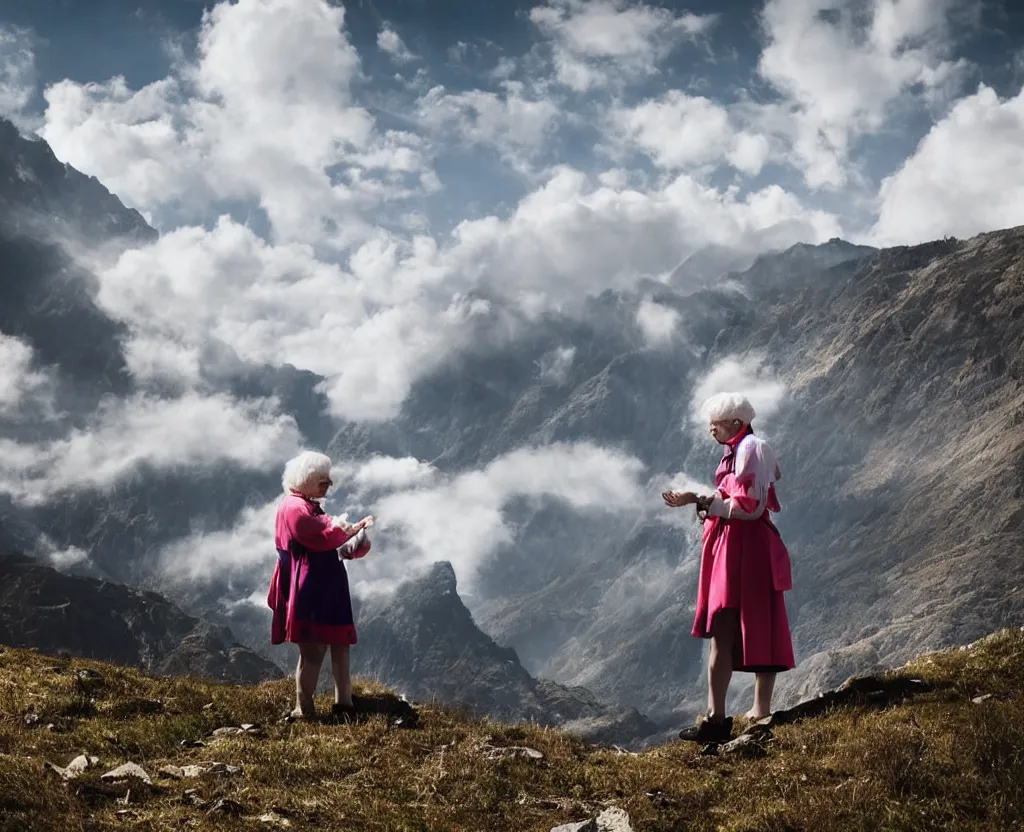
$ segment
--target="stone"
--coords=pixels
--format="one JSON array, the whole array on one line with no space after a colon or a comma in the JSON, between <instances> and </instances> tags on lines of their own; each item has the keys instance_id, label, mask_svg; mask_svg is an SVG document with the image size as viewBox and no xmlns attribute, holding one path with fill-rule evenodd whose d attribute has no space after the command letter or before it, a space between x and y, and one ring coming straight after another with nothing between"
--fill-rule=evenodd
<instances>
[{"instance_id":1,"label":"stone","mask_svg":"<svg viewBox=\"0 0 1024 832\"><path fill-rule=\"evenodd\" d=\"M633 832L628 813L624 810L618 807L609 807L600 813L596 819L596 828L597 832Z\"/></svg>"},{"instance_id":2,"label":"stone","mask_svg":"<svg viewBox=\"0 0 1024 832\"><path fill-rule=\"evenodd\" d=\"M244 810L241 804L236 801L229 798L219 798L209 810L207 814L220 813L235 817L240 816Z\"/></svg>"},{"instance_id":3,"label":"stone","mask_svg":"<svg viewBox=\"0 0 1024 832\"><path fill-rule=\"evenodd\" d=\"M132 762L128 762L101 775L101 780L114 782L132 779L137 779L142 781L148 785L152 785L152 780L147 772L137 764Z\"/></svg>"},{"instance_id":4,"label":"stone","mask_svg":"<svg viewBox=\"0 0 1024 832\"><path fill-rule=\"evenodd\" d=\"M581 822L577 822L560 825L551 829L550 832L596 832L597 826L595 818Z\"/></svg>"},{"instance_id":5,"label":"stone","mask_svg":"<svg viewBox=\"0 0 1024 832\"><path fill-rule=\"evenodd\" d=\"M76 672L75 676L78 686L85 691L94 691L104 686L105 680L103 676L96 671L89 669L84 669Z\"/></svg>"},{"instance_id":6,"label":"stone","mask_svg":"<svg viewBox=\"0 0 1024 832\"><path fill-rule=\"evenodd\" d=\"M61 767L49 762L45 763L47 768L57 774L65 780L72 780L77 778L88 769L97 766L99 762L99 757L82 754L73 759L67 766Z\"/></svg>"},{"instance_id":7,"label":"stone","mask_svg":"<svg viewBox=\"0 0 1024 832\"><path fill-rule=\"evenodd\" d=\"M522 746L511 746L507 747L500 747L490 748L485 751L485 757L488 759L499 759L518 756L528 759L538 761L544 758L543 753L535 749Z\"/></svg>"},{"instance_id":8,"label":"stone","mask_svg":"<svg viewBox=\"0 0 1024 832\"><path fill-rule=\"evenodd\" d=\"M200 762L202 763L188 765L181 767L181 773L184 778L195 778L210 775L224 775L231 776L241 774L244 770L242 766L231 765L220 762Z\"/></svg>"},{"instance_id":9,"label":"stone","mask_svg":"<svg viewBox=\"0 0 1024 832\"><path fill-rule=\"evenodd\" d=\"M169 764L161 767L157 770L157 774L169 779L180 780L184 778L184 774L182 768L174 765Z\"/></svg>"},{"instance_id":10,"label":"stone","mask_svg":"<svg viewBox=\"0 0 1024 832\"><path fill-rule=\"evenodd\" d=\"M274 812L272 812L263 814L258 817L258 822L265 825L274 826L281 828L289 828L292 826L291 821Z\"/></svg>"},{"instance_id":11,"label":"stone","mask_svg":"<svg viewBox=\"0 0 1024 832\"><path fill-rule=\"evenodd\" d=\"M222 738L234 736L245 733L244 729L240 727L223 727L216 729L212 732L212 736L216 738Z\"/></svg>"},{"instance_id":12,"label":"stone","mask_svg":"<svg viewBox=\"0 0 1024 832\"><path fill-rule=\"evenodd\" d=\"M627 812L619 807L609 807L598 814L596 818L585 821L565 824L552 828L549 832L634 832Z\"/></svg>"},{"instance_id":13,"label":"stone","mask_svg":"<svg viewBox=\"0 0 1024 832\"><path fill-rule=\"evenodd\" d=\"M721 750L723 754L730 754L748 757L762 757L766 755L765 743L770 739L770 734L758 733L744 733L722 746Z\"/></svg>"}]
</instances>

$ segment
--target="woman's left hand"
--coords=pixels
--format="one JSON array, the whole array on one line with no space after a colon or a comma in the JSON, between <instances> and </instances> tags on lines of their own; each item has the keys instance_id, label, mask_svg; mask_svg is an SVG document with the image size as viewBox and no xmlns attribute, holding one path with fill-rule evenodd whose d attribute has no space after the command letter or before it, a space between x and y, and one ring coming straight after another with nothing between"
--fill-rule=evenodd
<instances>
[{"instance_id":1,"label":"woman's left hand","mask_svg":"<svg viewBox=\"0 0 1024 832\"><path fill-rule=\"evenodd\" d=\"M696 503L697 499L697 495L692 492L679 492L667 491L661 494L666 504L671 507L682 507Z\"/></svg>"}]
</instances>

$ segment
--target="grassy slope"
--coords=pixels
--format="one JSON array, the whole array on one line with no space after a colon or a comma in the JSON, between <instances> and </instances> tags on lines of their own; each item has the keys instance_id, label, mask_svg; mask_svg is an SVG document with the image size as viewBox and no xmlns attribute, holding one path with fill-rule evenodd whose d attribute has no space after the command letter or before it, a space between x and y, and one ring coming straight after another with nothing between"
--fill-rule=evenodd
<instances>
[{"instance_id":1,"label":"grassy slope","mask_svg":"<svg viewBox=\"0 0 1024 832\"><path fill-rule=\"evenodd\" d=\"M1024 631L1003 631L968 648L923 656L899 673L938 684L938 690L886 709L850 708L776 729L766 757L759 759L700 756L696 746L677 743L634 756L595 748L554 730L470 721L450 710L424 706L420 729L392 728L382 716L362 725L282 724L276 720L290 699L288 681L243 688L186 679L151 678L137 671L83 660L63 660L17 649L0 651L0 831L19 830L269 828L256 822L262 814L289 821L292 829L349 830L547 830L560 823L592 817L603 806L618 805L629 811L635 830L991 830L1024 828ZM155 777L160 765L212 761L244 765L242 775L176 781ZM154 776L154 787L132 786L127 804L120 802L129 788L102 784L97 775L131 759ZM63 766L82 751L101 758L100 767L67 785L45 767L46 760ZM544 760L486 758L487 747L523 744L544 752ZM266 734L210 740L214 728L249 722L262 724ZM88 667L105 678L90 698L82 691L75 672ZM219 797L230 797L241 806L241 816L208 811ZM985 693L1013 695L972 705L971 698ZM28 711L41 717L34 726L25 724ZM181 745L205 738L205 748Z\"/></svg>"}]
</instances>

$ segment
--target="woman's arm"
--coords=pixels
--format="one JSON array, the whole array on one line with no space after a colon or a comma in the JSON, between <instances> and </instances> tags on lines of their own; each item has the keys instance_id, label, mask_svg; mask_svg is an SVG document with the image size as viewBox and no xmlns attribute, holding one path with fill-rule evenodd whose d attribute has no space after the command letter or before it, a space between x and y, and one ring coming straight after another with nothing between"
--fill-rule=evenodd
<instances>
[{"instance_id":1,"label":"woman's arm","mask_svg":"<svg viewBox=\"0 0 1024 832\"><path fill-rule=\"evenodd\" d=\"M719 485L719 492L706 510L709 515L738 520L755 520L761 517L769 501L771 482L779 476L778 467L770 447L757 438L752 436L744 439L736 450L735 472L725 476Z\"/></svg>"},{"instance_id":2,"label":"woman's arm","mask_svg":"<svg viewBox=\"0 0 1024 832\"><path fill-rule=\"evenodd\" d=\"M333 525L332 519L327 515L315 515L304 512L293 515L291 526L292 537L297 542L311 551L318 552L328 551L336 549L346 542L356 532L351 528L344 528Z\"/></svg>"}]
</instances>

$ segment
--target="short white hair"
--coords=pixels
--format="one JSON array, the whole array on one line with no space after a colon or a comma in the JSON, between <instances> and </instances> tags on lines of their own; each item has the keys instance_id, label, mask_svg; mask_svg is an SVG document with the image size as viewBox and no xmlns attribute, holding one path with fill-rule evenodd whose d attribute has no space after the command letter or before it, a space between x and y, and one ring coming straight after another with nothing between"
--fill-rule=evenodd
<instances>
[{"instance_id":1,"label":"short white hair","mask_svg":"<svg viewBox=\"0 0 1024 832\"><path fill-rule=\"evenodd\" d=\"M285 465L282 481L284 492L294 491L303 492L312 480L329 475L332 463L329 457L321 453L310 451L304 451L297 456L289 460Z\"/></svg>"},{"instance_id":2,"label":"short white hair","mask_svg":"<svg viewBox=\"0 0 1024 832\"><path fill-rule=\"evenodd\" d=\"M709 397L703 404L701 410L709 422L737 420L749 425L756 415L753 406L747 397L739 393L723 392Z\"/></svg>"}]
</instances>

